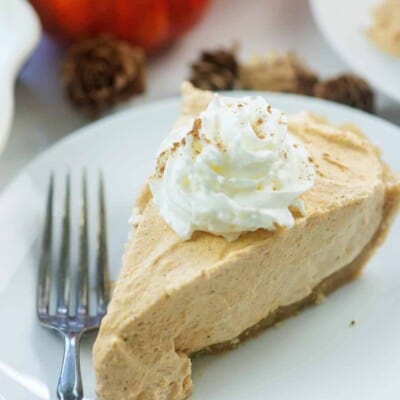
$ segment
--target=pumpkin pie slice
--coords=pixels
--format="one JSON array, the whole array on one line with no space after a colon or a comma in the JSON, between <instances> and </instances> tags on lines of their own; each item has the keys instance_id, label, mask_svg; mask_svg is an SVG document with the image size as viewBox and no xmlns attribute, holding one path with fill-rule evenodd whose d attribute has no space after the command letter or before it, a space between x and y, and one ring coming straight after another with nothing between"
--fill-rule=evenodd
<instances>
[{"instance_id":1,"label":"pumpkin pie slice","mask_svg":"<svg viewBox=\"0 0 400 400\"><path fill-rule=\"evenodd\" d=\"M203 351L214 352L232 348L245 339L289 316L355 278L383 240L399 206L400 194L399 180L382 161L378 150L363 134L353 127L339 128L331 126L326 120L304 113L289 118L288 127L290 133L307 151L315 170L315 181L311 188L300 196L304 207L290 207L293 222L289 227L273 225L274 229L257 229L242 233L235 239L197 229L184 241L162 215L147 182L137 200L136 217L123 259L123 267L94 347L94 362L98 400L116 400L185 399L192 391L190 355ZM186 83L183 87L182 114L176 126L183 126L201 113L213 99L213 94L195 89Z\"/></svg>"}]
</instances>

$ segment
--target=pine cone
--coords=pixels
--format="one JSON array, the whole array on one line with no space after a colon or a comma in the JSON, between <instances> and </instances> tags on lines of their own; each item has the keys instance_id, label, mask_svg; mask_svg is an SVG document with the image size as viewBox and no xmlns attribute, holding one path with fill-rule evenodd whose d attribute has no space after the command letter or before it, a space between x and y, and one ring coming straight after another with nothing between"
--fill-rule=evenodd
<instances>
[{"instance_id":1,"label":"pine cone","mask_svg":"<svg viewBox=\"0 0 400 400\"><path fill-rule=\"evenodd\" d=\"M314 86L314 95L317 97L341 103L372 113L374 112L374 94L366 81L354 75L348 74L344 74L335 78L323 81Z\"/></svg>"},{"instance_id":2,"label":"pine cone","mask_svg":"<svg viewBox=\"0 0 400 400\"><path fill-rule=\"evenodd\" d=\"M83 110L92 117L98 116L102 112L119 102L126 100L135 94L142 93L145 88L145 63L143 51L125 42L117 40L106 34L98 37L86 39L71 46L67 52L62 68L62 78L68 97L76 107Z\"/></svg>"},{"instance_id":3,"label":"pine cone","mask_svg":"<svg viewBox=\"0 0 400 400\"><path fill-rule=\"evenodd\" d=\"M288 53L284 55L279 55L274 53L270 53L265 57L256 56L248 62L241 65L240 72L240 81L243 88L251 90L261 90L312 95L313 91L313 86L318 82L318 78L316 74L307 68L305 64L293 53Z\"/></svg>"},{"instance_id":4,"label":"pine cone","mask_svg":"<svg viewBox=\"0 0 400 400\"><path fill-rule=\"evenodd\" d=\"M205 90L230 90L234 88L238 73L238 63L236 59L235 50L218 49L213 51L203 51L199 60L195 61L191 66L191 75L189 79L195 87Z\"/></svg>"}]
</instances>

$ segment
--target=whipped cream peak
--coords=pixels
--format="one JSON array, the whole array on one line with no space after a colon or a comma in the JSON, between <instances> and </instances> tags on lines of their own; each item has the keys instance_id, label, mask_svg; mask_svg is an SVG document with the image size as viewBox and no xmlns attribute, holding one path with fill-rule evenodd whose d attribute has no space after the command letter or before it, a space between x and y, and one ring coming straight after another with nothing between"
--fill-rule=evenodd
<instances>
[{"instance_id":1,"label":"whipped cream peak","mask_svg":"<svg viewBox=\"0 0 400 400\"><path fill-rule=\"evenodd\" d=\"M277 226L290 227L294 225L294 218L290 209L297 209L299 213L305 214L304 204L300 198L301 194L310 189L314 184L315 170L303 145L288 132L288 122L285 114L269 105L262 96L254 97L233 98L216 95L206 109L197 117L188 121L185 125L173 130L162 144L158 156L155 174L149 181L154 203L158 208L161 216L182 239L189 239L194 231L205 231L222 236L229 240L235 240L241 233L260 229L275 230Z\"/></svg>"}]
</instances>

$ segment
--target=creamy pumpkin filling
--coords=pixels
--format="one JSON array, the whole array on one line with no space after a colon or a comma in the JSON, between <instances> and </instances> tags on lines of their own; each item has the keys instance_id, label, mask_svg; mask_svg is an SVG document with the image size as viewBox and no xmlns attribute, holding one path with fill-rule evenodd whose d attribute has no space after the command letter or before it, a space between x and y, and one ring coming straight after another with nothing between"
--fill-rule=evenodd
<instances>
[{"instance_id":1,"label":"creamy pumpkin filling","mask_svg":"<svg viewBox=\"0 0 400 400\"><path fill-rule=\"evenodd\" d=\"M137 223L133 227L123 260L123 268L94 348L94 362L97 384L97 395L100 400L157 399L185 399L192 390L190 355L203 350L211 351L230 347L250 335L282 318L290 315L300 307L313 301L319 293L327 293L355 276L382 240L399 204L400 190L399 181L381 160L378 150L355 128L339 128L331 126L327 121L304 113L289 118L288 128L291 134L306 150L315 169L315 181L311 189L300 195L305 208L305 213L291 208L294 224L290 227L274 226L274 231L259 229L243 233L234 240L195 229L189 239L183 240L161 216L147 183L137 199ZM182 114L177 126L184 126L188 119L198 116L213 98L211 93L196 90L189 85L184 85Z\"/></svg>"}]
</instances>

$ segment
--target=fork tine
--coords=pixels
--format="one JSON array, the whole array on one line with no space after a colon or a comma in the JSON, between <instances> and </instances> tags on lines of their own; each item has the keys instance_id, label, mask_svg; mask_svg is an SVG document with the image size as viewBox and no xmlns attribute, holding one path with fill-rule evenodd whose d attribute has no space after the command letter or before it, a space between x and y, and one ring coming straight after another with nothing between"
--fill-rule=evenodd
<instances>
[{"instance_id":1,"label":"fork tine","mask_svg":"<svg viewBox=\"0 0 400 400\"><path fill-rule=\"evenodd\" d=\"M98 197L99 205L98 226L97 249L97 283L96 287L97 293L97 314L105 314L109 298L109 280L108 261L107 238L106 210L105 201L104 180L102 170L99 173L99 186Z\"/></svg>"},{"instance_id":2,"label":"fork tine","mask_svg":"<svg viewBox=\"0 0 400 400\"><path fill-rule=\"evenodd\" d=\"M89 308L89 274L88 269L89 261L88 238L88 216L87 193L87 176L85 169L82 176L82 202L81 209L80 232L80 258L78 276L77 315L87 315Z\"/></svg>"},{"instance_id":3,"label":"fork tine","mask_svg":"<svg viewBox=\"0 0 400 400\"><path fill-rule=\"evenodd\" d=\"M51 276L51 270L50 266L51 258L52 233L53 215L54 180L54 175L52 172L49 180L49 184L47 196L46 211L45 222L43 234L42 249L39 268L37 292L37 311L39 317L47 317L49 314L50 290Z\"/></svg>"},{"instance_id":4,"label":"fork tine","mask_svg":"<svg viewBox=\"0 0 400 400\"><path fill-rule=\"evenodd\" d=\"M69 272L70 268L70 173L68 172L66 177L65 188L64 210L62 224L62 234L60 254L60 262L58 274L57 291L58 289L57 300L57 308L56 310L58 314L66 315L69 309L70 291L70 276Z\"/></svg>"}]
</instances>

